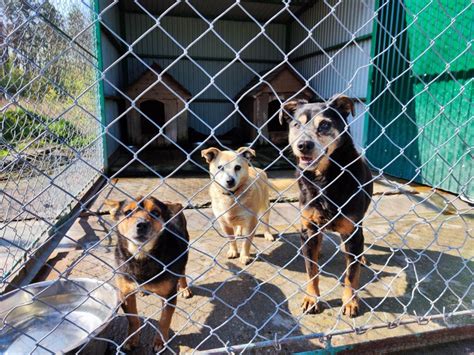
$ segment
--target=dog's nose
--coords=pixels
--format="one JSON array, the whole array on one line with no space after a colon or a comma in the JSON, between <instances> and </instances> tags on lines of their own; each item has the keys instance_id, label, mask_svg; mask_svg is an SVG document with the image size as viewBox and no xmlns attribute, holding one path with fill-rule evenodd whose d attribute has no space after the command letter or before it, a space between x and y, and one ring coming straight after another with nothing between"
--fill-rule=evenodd
<instances>
[{"instance_id":1,"label":"dog's nose","mask_svg":"<svg viewBox=\"0 0 474 355\"><path fill-rule=\"evenodd\" d=\"M229 178L228 178L226 182L229 187L230 187L234 186L235 182L235 179L231 177Z\"/></svg>"},{"instance_id":2,"label":"dog's nose","mask_svg":"<svg viewBox=\"0 0 474 355\"><path fill-rule=\"evenodd\" d=\"M138 235L139 234L146 234L148 230L150 225L149 222L138 222L136 226Z\"/></svg>"},{"instance_id":3,"label":"dog's nose","mask_svg":"<svg viewBox=\"0 0 474 355\"><path fill-rule=\"evenodd\" d=\"M306 141L302 141L298 142L297 147L298 150L304 153L305 152L307 152L313 149L315 145L314 146L314 142L307 140Z\"/></svg>"}]
</instances>

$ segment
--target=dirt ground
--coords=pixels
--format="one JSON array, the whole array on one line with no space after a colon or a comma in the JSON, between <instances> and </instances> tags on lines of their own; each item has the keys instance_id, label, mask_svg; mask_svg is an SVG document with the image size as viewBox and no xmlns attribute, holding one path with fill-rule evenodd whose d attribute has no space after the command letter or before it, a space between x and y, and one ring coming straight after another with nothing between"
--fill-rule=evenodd
<instances>
[{"instance_id":1,"label":"dirt ground","mask_svg":"<svg viewBox=\"0 0 474 355\"><path fill-rule=\"evenodd\" d=\"M270 176L276 190L272 196L278 200L273 207L270 222L277 240L271 243L258 235L254 241L254 262L245 267L225 256L228 242L214 222L207 193L208 177L167 179L166 184L158 179L128 178L114 180L115 186L104 190L91 207L91 211L104 211L103 201L107 198L119 199L150 193L163 200L179 201L190 208L185 211L191 238L187 277L195 295L190 299L180 299L171 326L170 351L179 352L201 351L228 346L320 333L358 331L332 337L332 344L336 346L421 332L459 324L473 324L471 316L450 317L425 324L396 325L401 321L413 319L414 314L427 316L455 311L471 310L474 292L472 288L474 244L472 237L474 218L472 208L451 194L437 193L423 187L401 186L397 182L386 180L377 181L373 201L364 224L366 257L369 263L363 268L360 292L362 314L353 320L341 314L341 277L345 268L337 234L328 234L323 241L320 286L325 311L316 315L303 315L300 306L307 280L299 250L299 214L295 181L289 173ZM111 222L108 216L82 215L69 231L39 278L53 279L59 276L100 278L114 284L114 256L115 237L109 234ZM143 323L141 346L135 354L151 353L151 342L160 313L161 303L156 295L138 296L138 307ZM119 314L101 335L104 340L94 340L88 349L95 353L113 351L126 337L126 319ZM318 339L282 345L281 352L310 351L322 345ZM388 323L393 329L384 328L365 331L361 329Z\"/></svg>"}]
</instances>

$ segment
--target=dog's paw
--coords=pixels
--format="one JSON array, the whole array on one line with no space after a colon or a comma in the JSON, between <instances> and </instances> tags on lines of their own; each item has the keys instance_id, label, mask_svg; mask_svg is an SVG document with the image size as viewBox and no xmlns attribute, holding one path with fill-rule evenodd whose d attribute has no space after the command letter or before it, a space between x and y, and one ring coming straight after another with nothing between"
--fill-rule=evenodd
<instances>
[{"instance_id":1,"label":"dog's paw","mask_svg":"<svg viewBox=\"0 0 474 355\"><path fill-rule=\"evenodd\" d=\"M321 305L317 301L315 297L310 297L312 296L305 295L303 301L301 305L301 307L304 313L313 314L321 313L322 309Z\"/></svg>"},{"instance_id":2,"label":"dog's paw","mask_svg":"<svg viewBox=\"0 0 474 355\"><path fill-rule=\"evenodd\" d=\"M250 264L252 260L252 257L245 255L241 255L239 259L239 260L241 264L246 265Z\"/></svg>"},{"instance_id":3,"label":"dog's paw","mask_svg":"<svg viewBox=\"0 0 474 355\"><path fill-rule=\"evenodd\" d=\"M239 255L238 251L233 249L229 249L227 252L227 258L230 259L234 259L239 257Z\"/></svg>"},{"instance_id":4,"label":"dog's paw","mask_svg":"<svg viewBox=\"0 0 474 355\"><path fill-rule=\"evenodd\" d=\"M275 241L275 239L273 235L270 232L266 231L268 232L264 232L264 239L270 241Z\"/></svg>"},{"instance_id":5,"label":"dog's paw","mask_svg":"<svg viewBox=\"0 0 474 355\"><path fill-rule=\"evenodd\" d=\"M343 314L348 316L351 318L357 317L359 314L359 303L357 298L353 298L345 302L343 301L343 311L342 309Z\"/></svg>"},{"instance_id":6,"label":"dog's paw","mask_svg":"<svg viewBox=\"0 0 474 355\"><path fill-rule=\"evenodd\" d=\"M126 352L130 352L137 348L139 345L139 339L137 336L133 336L132 338L127 341L123 347L124 351Z\"/></svg>"},{"instance_id":7,"label":"dog's paw","mask_svg":"<svg viewBox=\"0 0 474 355\"><path fill-rule=\"evenodd\" d=\"M164 343L160 336L156 338L158 339L155 339L153 347L153 352L155 353L159 353L163 351L165 347L164 348Z\"/></svg>"},{"instance_id":8,"label":"dog's paw","mask_svg":"<svg viewBox=\"0 0 474 355\"><path fill-rule=\"evenodd\" d=\"M187 299L192 298L193 296L193 294L189 286L185 288L179 290L180 294L181 292L181 297Z\"/></svg>"},{"instance_id":9,"label":"dog's paw","mask_svg":"<svg viewBox=\"0 0 474 355\"><path fill-rule=\"evenodd\" d=\"M361 256L360 259L360 263L363 265L369 266L370 264L365 256Z\"/></svg>"}]
</instances>

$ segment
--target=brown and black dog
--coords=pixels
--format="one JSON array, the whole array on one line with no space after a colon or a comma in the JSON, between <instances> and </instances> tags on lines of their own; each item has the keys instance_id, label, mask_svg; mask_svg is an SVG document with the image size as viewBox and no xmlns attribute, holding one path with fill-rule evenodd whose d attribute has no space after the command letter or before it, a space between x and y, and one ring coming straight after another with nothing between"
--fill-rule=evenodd
<instances>
[{"instance_id":1,"label":"brown and black dog","mask_svg":"<svg viewBox=\"0 0 474 355\"><path fill-rule=\"evenodd\" d=\"M117 267L117 282L123 309L127 316L129 324L128 334L129 338L125 346L126 351L138 346L140 321L137 312L136 293L141 289L157 294L161 297L163 306L159 323L161 334L156 335L153 348L155 352L160 351L168 339L170 325L177 299L178 286L182 296L186 298L193 297L185 278L185 269L188 258L188 247L189 237L186 225L186 221L180 204L164 203L152 197L145 198L137 197L135 201L130 202L106 200L105 204L111 207L110 215L116 220L120 220L117 226L118 243L115 252Z\"/></svg>"},{"instance_id":2,"label":"brown and black dog","mask_svg":"<svg viewBox=\"0 0 474 355\"><path fill-rule=\"evenodd\" d=\"M302 250L309 279L302 307L305 312L316 313L322 311L317 299L320 297L318 259L321 247L323 230L337 231L341 237L346 260L346 268L342 298L344 314L354 317L358 315L359 309L358 299L355 291L359 288L360 267L363 257L364 238L362 228L362 221L370 203L373 189L372 176L367 164L355 148L349 132L347 118L350 113L354 114L354 102L346 96L338 95L324 103L310 103L300 100L288 102L282 108L288 113L292 113L291 117L287 115L289 123L289 142L299 167L298 178L300 193L299 199L302 219ZM281 111L280 118L281 124L284 116Z\"/></svg>"}]
</instances>

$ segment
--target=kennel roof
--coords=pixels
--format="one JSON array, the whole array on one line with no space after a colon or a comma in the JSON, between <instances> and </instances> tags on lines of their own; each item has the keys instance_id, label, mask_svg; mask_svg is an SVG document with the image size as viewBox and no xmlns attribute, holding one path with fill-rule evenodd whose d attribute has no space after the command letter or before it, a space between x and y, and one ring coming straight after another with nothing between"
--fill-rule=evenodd
<instances>
[{"instance_id":1,"label":"kennel roof","mask_svg":"<svg viewBox=\"0 0 474 355\"><path fill-rule=\"evenodd\" d=\"M236 96L238 100L242 95L249 96L255 96L266 90L270 92L272 90L268 87L269 83L276 93L297 92L304 88L301 93L302 95L307 97L308 99L314 96L313 90L309 89L306 83L286 62L277 69L271 69L265 72L262 72L257 75L243 88L239 92Z\"/></svg>"},{"instance_id":2,"label":"kennel roof","mask_svg":"<svg viewBox=\"0 0 474 355\"><path fill-rule=\"evenodd\" d=\"M192 94L180 83L171 75L166 72L163 74L163 70L159 64L153 63L150 67L143 72L134 82L129 85L126 91L129 96L137 96L133 93L139 93L143 92L144 88L148 89L159 85L163 87L162 91L163 90L170 90L161 83L163 82L173 90L177 92L181 97L187 100L191 98ZM161 82L158 82L158 77L157 73L162 75Z\"/></svg>"}]
</instances>

